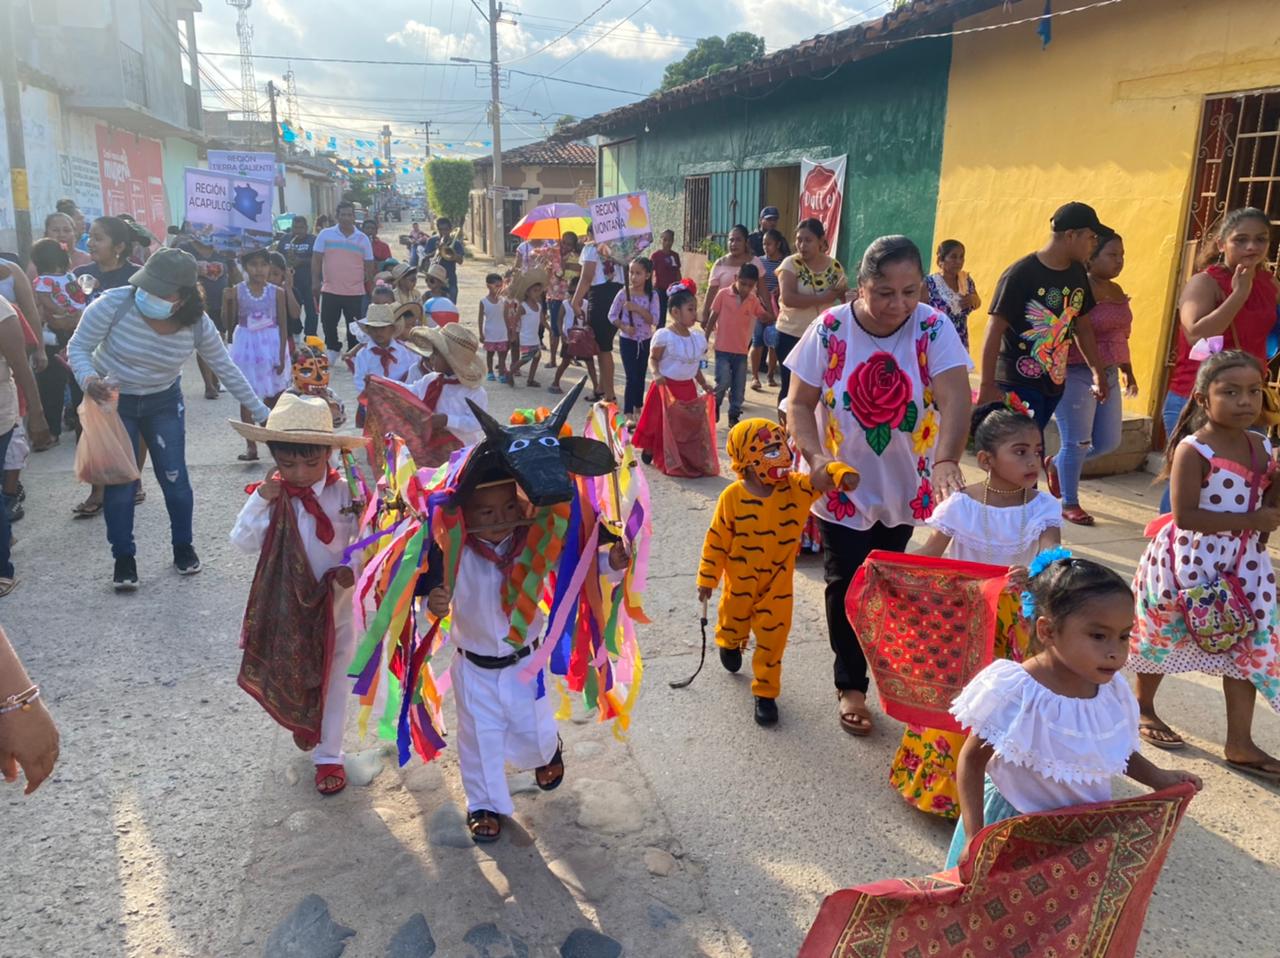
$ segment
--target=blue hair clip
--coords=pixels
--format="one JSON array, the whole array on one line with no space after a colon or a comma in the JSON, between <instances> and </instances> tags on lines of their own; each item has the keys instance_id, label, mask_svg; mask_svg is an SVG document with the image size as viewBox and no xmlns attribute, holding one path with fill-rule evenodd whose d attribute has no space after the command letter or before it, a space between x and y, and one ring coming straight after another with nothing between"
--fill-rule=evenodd
<instances>
[{"instance_id":1,"label":"blue hair clip","mask_svg":"<svg viewBox=\"0 0 1280 958\"><path fill-rule=\"evenodd\" d=\"M1061 546L1057 546L1043 551L1032 560L1028 568L1028 578L1034 578L1056 561L1073 558L1071 551ZM1036 616L1036 608L1034 594L1029 590L1024 590L1021 594L1021 613L1024 619L1034 620Z\"/></svg>"}]
</instances>

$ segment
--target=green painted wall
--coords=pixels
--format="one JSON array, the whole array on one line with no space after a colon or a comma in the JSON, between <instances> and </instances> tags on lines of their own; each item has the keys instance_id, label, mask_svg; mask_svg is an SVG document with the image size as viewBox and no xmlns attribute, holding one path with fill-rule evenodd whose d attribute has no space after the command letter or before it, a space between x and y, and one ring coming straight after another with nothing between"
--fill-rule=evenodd
<instances>
[{"instance_id":1,"label":"green painted wall","mask_svg":"<svg viewBox=\"0 0 1280 958\"><path fill-rule=\"evenodd\" d=\"M604 138L611 141L634 135L638 142L638 188L649 191L651 217L656 229L673 228L677 233L677 249L684 246L684 178L689 175L796 164L803 156L815 159L848 153L848 165L838 258L843 262L856 261L872 238L889 233L905 233L919 244L928 261L933 236L950 60L949 39L917 41L870 59L848 64L823 80L795 79L783 82L759 99L731 96L712 104L659 117L631 131L613 131ZM754 229L756 210L741 218Z\"/></svg>"}]
</instances>

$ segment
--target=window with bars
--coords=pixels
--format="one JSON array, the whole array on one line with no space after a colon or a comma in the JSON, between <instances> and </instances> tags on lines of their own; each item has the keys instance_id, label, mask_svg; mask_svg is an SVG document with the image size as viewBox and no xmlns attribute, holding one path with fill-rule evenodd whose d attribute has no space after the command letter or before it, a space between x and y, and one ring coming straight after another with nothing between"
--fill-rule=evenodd
<instances>
[{"instance_id":1,"label":"window with bars","mask_svg":"<svg viewBox=\"0 0 1280 958\"><path fill-rule=\"evenodd\" d=\"M688 177L685 179L684 238L683 247L685 251L697 251L705 239L711 235L711 202L710 175Z\"/></svg>"}]
</instances>

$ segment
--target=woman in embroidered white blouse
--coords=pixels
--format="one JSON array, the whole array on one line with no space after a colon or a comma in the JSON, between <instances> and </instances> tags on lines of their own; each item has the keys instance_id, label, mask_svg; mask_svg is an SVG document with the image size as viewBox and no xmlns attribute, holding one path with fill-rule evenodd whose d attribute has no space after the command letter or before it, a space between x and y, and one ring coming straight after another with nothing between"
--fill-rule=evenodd
<instances>
[{"instance_id":1,"label":"woman in embroidered white blouse","mask_svg":"<svg viewBox=\"0 0 1280 958\"><path fill-rule=\"evenodd\" d=\"M1024 594L1024 615L1035 623L1035 641L1042 650L1021 664L1001 659L982 670L954 701L951 712L970 733L957 759L961 813L946 865L957 865L967 843L986 824L1019 815L1111 799L1110 777L1121 773L1154 790L1189 781L1199 789L1202 781L1189 771L1160 769L1138 753L1138 703L1126 680L1115 678L1127 659L1133 618L1133 597L1127 583L1112 570L1057 549L1038 557L1031 565L1028 592Z\"/></svg>"}]
</instances>

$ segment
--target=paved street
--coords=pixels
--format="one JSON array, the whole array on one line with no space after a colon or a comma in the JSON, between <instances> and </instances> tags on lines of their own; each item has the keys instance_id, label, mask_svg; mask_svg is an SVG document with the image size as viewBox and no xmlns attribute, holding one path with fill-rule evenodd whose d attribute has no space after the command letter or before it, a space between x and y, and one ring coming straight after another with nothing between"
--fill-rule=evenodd
<instances>
[{"instance_id":1,"label":"paved street","mask_svg":"<svg viewBox=\"0 0 1280 958\"><path fill-rule=\"evenodd\" d=\"M454 758L400 769L350 723L348 745L353 784L335 798L321 798L313 788L310 759L236 685L238 628L255 559L233 552L226 538L248 484L266 470L234 461L243 446L224 421L239 414L231 398L205 401L193 365L186 376L188 453L196 496L196 546L205 564L201 575L181 580L171 568L164 505L152 475L138 517L140 592L116 596L102 520L72 521L70 510L83 494L72 476L72 443L32 458L15 556L21 587L0 606L0 618L49 701L64 738L56 773L33 798L2 790L5 888L0 900L0 953L4 958L338 954L338 949L288 952L267 947L274 930L303 902L347 929L345 956L432 955L454 958L618 954L593 929L621 944L627 956L792 956L825 893L884 877L926 874L941 867L951 826L906 808L885 783L901 727L881 715L869 740L853 740L837 727L817 557L802 558L778 729L753 725L748 675L726 675L713 658L691 689L671 690L667 681L689 675L697 661L699 630L693 579L701 538L725 478L690 481L651 475L656 532L647 610L654 623L640 632L647 668L633 732L625 743L590 721L565 726L566 786L544 795L519 775L518 814L495 846L472 846L462 825L465 807ZM1280 885L1280 792L1227 771L1221 759L1224 719L1218 683L1198 675L1165 682L1162 712L1191 742L1184 753L1152 755L1159 764L1180 763L1206 780L1179 833L1151 906L1141 956L1280 955L1273 914ZM1068 544L1131 572L1156 496L1142 475L1086 484L1084 505L1100 519L1093 529L1067 528ZM491 412L551 403L547 393L489 384ZM462 271L461 314L472 324L487 262L468 262ZM1260 710L1256 737L1264 747L1280 753L1280 720ZM351 379L344 369L334 380L351 405Z\"/></svg>"}]
</instances>

